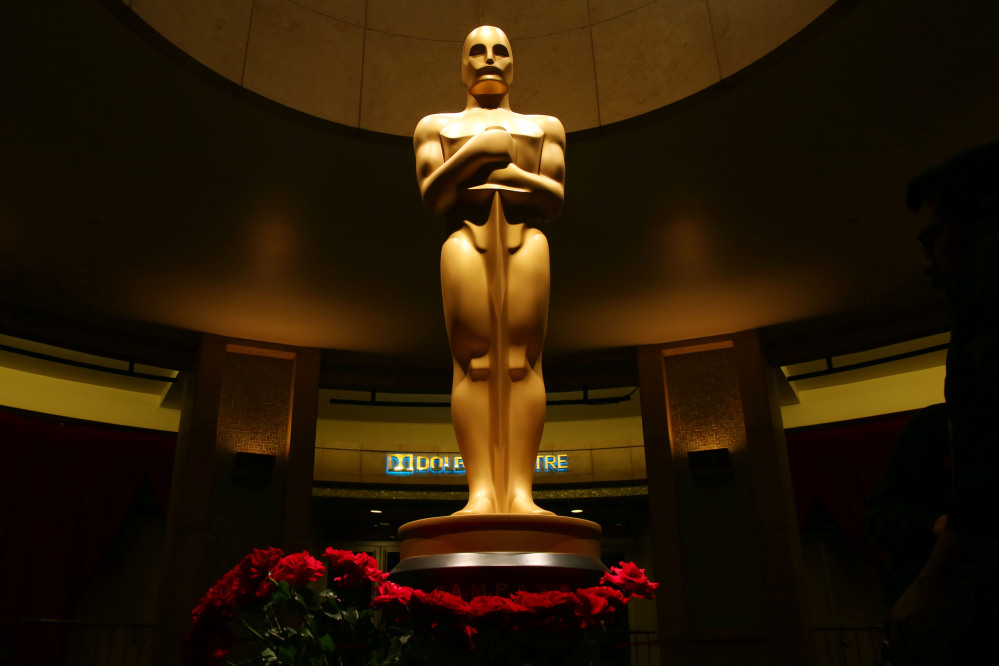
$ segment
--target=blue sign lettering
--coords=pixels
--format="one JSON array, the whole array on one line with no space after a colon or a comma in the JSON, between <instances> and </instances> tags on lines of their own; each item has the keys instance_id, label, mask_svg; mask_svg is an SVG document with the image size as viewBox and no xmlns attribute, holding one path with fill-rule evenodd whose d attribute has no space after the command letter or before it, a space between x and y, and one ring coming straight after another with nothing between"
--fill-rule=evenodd
<instances>
[{"instance_id":1,"label":"blue sign lettering","mask_svg":"<svg viewBox=\"0 0 999 666\"><path fill-rule=\"evenodd\" d=\"M391 453L386 455L386 474L394 475L432 474L451 473L462 474L466 472L462 456L458 455L423 455L411 453ZM548 473L555 472L565 472L569 470L567 453L537 455L535 471Z\"/></svg>"}]
</instances>

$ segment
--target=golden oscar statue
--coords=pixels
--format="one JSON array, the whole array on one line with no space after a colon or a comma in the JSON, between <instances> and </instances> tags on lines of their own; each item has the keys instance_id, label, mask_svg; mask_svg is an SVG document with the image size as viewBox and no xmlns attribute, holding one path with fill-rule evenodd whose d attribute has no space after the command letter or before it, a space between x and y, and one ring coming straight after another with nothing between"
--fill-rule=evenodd
<instances>
[{"instance_id":1,"label":"golden oscar statue","mask_svg":"<svg viewBox=\"0 0 999 666\"><path fill-rule=\"evenodd\" d=\"M545 418L546 399L541 360L546 328L549 293L549 252L547 239L536 225L556 217L563 203L565 132L559 120L551 116L517 114L510 109L509 92L513 77L513 57L508 37L498 28L483 25L470 33L463 44L462 79L468 94L464 111L426 116L417 126L414 139L418 182L423 199L433 214L445 217L454 229L441 250L441 278L445 317L453 361L452 418L469 485L469 502L458 514L550 514L533 502L532 481Z\"/></svg>"},{"instance_id":2,"label":"golden oscar statue","mask_svg":"<svg viewBox=\"0 0 999 666\"><path fill-rule=\"evenodd\" d=\"M511 46L499 28L484 26L471 31L462 48L462 79L467 91L466 107L462 112L429 115L418 124L414 138L418 181L423 198L433 214L445 217L453 228L441 252L441 278L446 325L453 358L452 418L469 485L469 502L454 515L416 520L399 527L400 562L392 571L393 580L409 585L464 594L569 588L596 584L605 569L600 559L600 524L553 514L533 503L532 482L545 419L546 399L541 360L546 328L549 291L549 255L547 239L537 226L556 217L563 203L565 131L554 117L516 114L510 109L509 92L513 74Z\"/></svg>"}]
</instances>

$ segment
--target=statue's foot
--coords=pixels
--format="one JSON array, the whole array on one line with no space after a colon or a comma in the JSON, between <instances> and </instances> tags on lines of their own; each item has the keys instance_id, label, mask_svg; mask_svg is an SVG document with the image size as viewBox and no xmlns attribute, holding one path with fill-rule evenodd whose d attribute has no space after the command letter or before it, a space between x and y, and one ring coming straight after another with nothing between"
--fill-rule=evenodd
<instances>
[{"instance_id":1,"label":"statue's foot","mask_svg":"<svg viewBox=\"0 0 999 666\"><path fill-rule=\"evenodd\" d=\"M496 509L494 501L487 497L479 496L470 497L468 502L464 508L452 514L456 516L461 515L474 515L495 513Z\"/></svg>"},{"instance_id":2,"label":"statue's foot","mask_svg":"<svg viewBox=\"0 0 999 666\"><path fill-rule=\"evenodd\" d=\"M535 504L532 497L518 496L513 499L510 508L510 513L541 515L555 515L553 512L543 509Z\"/></svg>"}]
</instances>

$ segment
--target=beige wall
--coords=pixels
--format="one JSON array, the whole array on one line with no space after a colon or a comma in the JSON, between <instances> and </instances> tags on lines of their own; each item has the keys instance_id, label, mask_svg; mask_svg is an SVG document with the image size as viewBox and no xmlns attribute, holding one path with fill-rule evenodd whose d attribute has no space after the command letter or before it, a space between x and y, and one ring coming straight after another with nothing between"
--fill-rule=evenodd
<instances>
[{"instance_id":1,"label":"beige wall","mask_svg":"<svg viewBox=\"0 0 999 666\"><path fill-rule=\"evenodd\" d=\"M391 453L409 453L456 456L459 452L447 407L349 407L329 405L329 398L344 393L331 391L320 391L320 418L317 425L315 472L317 481L408 484L431 484L465 486L465 475L451 473L402 475L386 475L386 456ZM567 454L569 469L565 472L541 472L536 474L536 483L568 483L640 480L645 478L645 463L641 426L636 393L631 400L617 405L589 406L550 406L539 453L543 455ZM627 390L617 390L612 394L623 395ZM448 396L435 396L439 400L446 400Z\"/></svg>"},{"instance_id":2,"label":"beige wall","mask_svg":"<svg viewBox=\"0 0 999 666\"><path fill-rule=\"evenodd\" d=\"M340 407L329 404L329 398L344 392L320 391L315 458L316 481L386 483L385 454L391 452L429 452L456 455L458 450L447 408ZM163 383L153 387L109 386L98 383L108 375L94 371L80 371L71 378L52 375L63 368L48 369L24 364L23 357L4 352L0 357L0 405L61 416L157 430L177 431L180 411L163 405ZM568 473L539 475L537 483L620 481L645 478L637 392L627 403L607 406L550 406L540 451L569 453L570 461ZM799 403L781 408L784 427L789 428L917 409L943 400L943 355L931 366L872 377L852 377L850 373L833 376L835 383L807 382L797 386ZM394 484L463 484L465 477L453 475L391 476ZM622 396L626 389L608 392ZM448 396L432 396L436 400L447 400Z\"/></svg>"}]
</instances>

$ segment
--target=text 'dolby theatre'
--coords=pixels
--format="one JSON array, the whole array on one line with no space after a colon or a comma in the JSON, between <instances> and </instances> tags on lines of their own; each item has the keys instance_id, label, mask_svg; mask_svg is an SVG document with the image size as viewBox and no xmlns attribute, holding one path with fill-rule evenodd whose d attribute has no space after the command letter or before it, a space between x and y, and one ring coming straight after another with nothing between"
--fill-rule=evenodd
<instances>
[{"instance_id":1,"label":"text 'dolby theatre'","mask_svg":"<svg viewBox=\"0 0 999 666\"><path fill-rule=\"evenodd\" d=\"M461 455L423 455L412 453L391 453L386 455L386 475L440 474L465 474L465 466ZM553 473L569 471L568 454L564 453L557 454L541 454L536 457L535 473Z\"/></svg>"}]
</instances>

